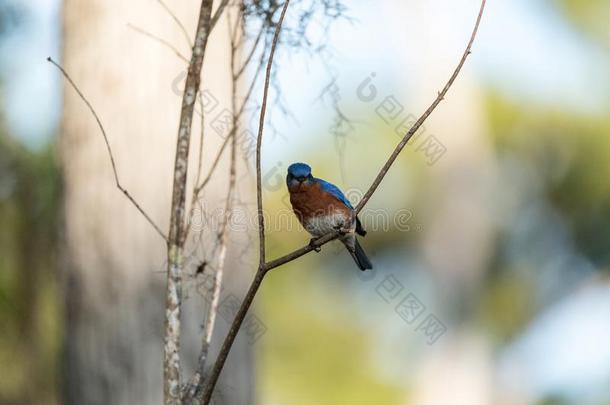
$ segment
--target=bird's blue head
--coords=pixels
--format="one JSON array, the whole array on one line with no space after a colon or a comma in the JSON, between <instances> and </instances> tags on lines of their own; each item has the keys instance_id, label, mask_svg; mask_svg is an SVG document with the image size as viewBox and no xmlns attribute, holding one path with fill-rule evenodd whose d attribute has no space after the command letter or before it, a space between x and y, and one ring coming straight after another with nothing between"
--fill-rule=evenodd
<instances>
[{"instance_id":1,"label":"bird's blue head","mask_svg":"<svg viewBox=\"0 0 610 405\"><path fill-rule=\"evenodd\" d=\"M303 185L310 185L313 180L313 177L311 173L311 167L304 163L294 163L288 167L287 177L286 180L288 188L291 192L296 191Z\"/></svg>"}]
</instances>

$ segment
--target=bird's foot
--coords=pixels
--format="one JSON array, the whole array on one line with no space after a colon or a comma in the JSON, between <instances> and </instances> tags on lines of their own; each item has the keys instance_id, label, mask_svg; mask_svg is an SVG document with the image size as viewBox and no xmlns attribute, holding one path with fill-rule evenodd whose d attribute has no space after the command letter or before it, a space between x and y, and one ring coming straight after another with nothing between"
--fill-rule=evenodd
<instances>
[{"instance_id":1,"label":"bird's foot","mask_svg":"<svg viewBox=\"0 0 610 405\"><path fill-rule=\"evenodd\" d=\"M312 238L309 243L309 246L315 251L319 253L321 251L321 247L316 244L316 238Z\"/></svg>"}]
</instances>

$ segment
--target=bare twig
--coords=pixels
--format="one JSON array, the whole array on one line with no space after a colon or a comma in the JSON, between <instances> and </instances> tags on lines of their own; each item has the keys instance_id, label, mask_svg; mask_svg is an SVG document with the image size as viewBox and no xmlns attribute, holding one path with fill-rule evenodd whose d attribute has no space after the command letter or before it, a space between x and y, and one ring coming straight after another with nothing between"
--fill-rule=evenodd
<instances>
[{"instance_id":1,"label":"bare twig","mask_svg":"<svg viewBox=\"0 0 610 405\"><path fill-rule=\"evenodd\" d=\"M221 350L209 376L207 379L203 395L203 405L209 405L214 389L223 367L231 347L250 306L261 284L266 273L265 269L259 268L239 309L228 333L223 343Z\"/></svg>"},{"instance_id":2,"label":"bare twig","mask_svg":"<svg viewBox=\"0 0 610 405\"><path fill-rule=\"evenodd\" d=\"M199 186L196 187L194 193L197 197L200 192L204 189L211 179L214 172L219 163L223 153L232 137L231 133L230 135L226 137L217 154L208 173Z\"/></svg>"},{"instance_id":3,"label":"bare twig","mask_svg":"<svg viewBox=\"0 0 610 405\"><path fill-rule=\"evenodd\" d=\"M229 352L255 296L267 272L273 269L290 262L335 239L342 234L336 232L332 232L317 239L307 246L303 247L274 260L267 262L260 260L258 269L254 279L238 311L224 342L207 383L205 391L204 404L209 404L213 390ZM368 201L399 154L410 138L431 114L442 100L459 74L470 52L479 27L487 0L482 0L480 10L472 33L466 49L458 65L447 83L432 104L416 122L401 141L396 148L357 207L355 213L359 212ZM264 97L261 113L261 119L259 123L259 137L257 141L257 203L259 218L260 254L263 258L265 254L264 239L264 218L261 217L262 207L261 173L260 168L260 147L262 132L262 126L266 104ZM270 71L269 64L265 84L266 91L269 84L268 80ZM273 57L274 47L272 49L269 59L271 63ZM284 7L287 7L287 0Z\"/></svg>"},{"instance_id":4,"label":"bare twig","mask_svg":"<svg viewBox=\"0 0 610 405\"><path fill-rule=\"evenodd\" d=\"M207 348L211 340L214 327L214 322L219 302L222 282L222 278L225 265L228 240L228 225L232 210L233 204L233 198L236 186L237 140L235 135L231 137L231 151L229 169L229 176L228 189L225 204L223 220L217 238L220 242L220 251L218 261L218 268L216 272L214 290L212 296L212 303L210 306L208 316L208 326L206 329L206 334ZM234 111L232 119L232 125L235 133L239 125L240 116L235 113L237 102L237 81L232 79L232 111ZM231 37L231 57L230 59L231 71L235 71L237 52L239 46L236 42L235 37ZM230 30L231 25L230 20L228 25ZM201 370L203 373L203 364Z\"/></svg>"},{"instance_id":5,"label":"bare twig","mask_svg":"<svg viewBox=\"0 0 610 405\"><path fill-rule=\"evenodd\" d=\"M213 29L218 21L224 10L228 4L230 0L222 0L213 16L212 16L210 24L211 29Z\"/></svg>"},{"instance_id":6,"label":"bare twig","mask_svg":"<svg viewBox=\"0 0 610 405\"><path fill-rule=\"evenodd\" d=\"M260 75L265 65L266 47L265 47L262 52L255 72L253 78L247 91L243 102L238 113L240 115L243 113L247 105L247 103L251 97L256 84L256 80Z\"/></svg>"},{"instance_id":7,"label":"bare twig","mask_svg":"<svg viewBox=\"0 0 610 405\"><path fill-rule=\"evenodd\" d=\"M262 138L263 132L267 101L273 58L277 45L281 29L290 0L286 0L277 24L274 35L266 71L263 99L260 114L259 127L257 139L256 156L257 184L257 204L259 231L259 268L247 294L226 337L214 366L207 380L203 395L203 405L209 405L214 389L231 347L235 339L252 301L266 273L265 264L265 228L262 201L261 151Z\"/></svg>"},{"instance_id":8,"label":"bare twig","mask_svg":"<svg viewBox=\"0 0 610 405\"><path fill-rule=\"evenodd\" d=\"M477 17L476 22L469 41L463 55L453 73L444 87L438 94L436 98L426 111L418 119L409 130L399 143L389 158L381 169L374 181L365 194L355 209L355 214L357 214L362 210L377 188L398 156L410 139L432 113L444 98L458 76L467 58L471 53L471 49L477 34L484 11L486 0L482 0L479 13Z\"/></svg>"},{"instance_id":9,"label":"bare twig","mask_svg":"<svg viewBox=\"0 0 610 405\"><path fill-rule=\"evenodd\" d=\"M265 266L265 271L269 271L275 268L279 267L296 259L332 241L342 235L338 232L332 232L316 239L309 244L303 247L293 251L285 255L273 260L266 263Z\"/></svg>"},{"instance_id":10,"label":"bare twig","mask_svg":"<svg viewBox=\"0 0 610 405\"><path fill-rule=\"evenodd\" d=\"M456 68L442 91L438 93L437 97L427 110L422 114L405 135L396 147L392 154L386 162L372 184L367 191L355 209L356 214L362 210L381 182L389 169L411 137L421 126L443 99L459 74L468 56L472 53L471 49L477 34L486 4L486 0L482 0L478 16L468 44ZM317 239L310 245L305 246L292 252L266 263L265 270L270 270L292 261L333 240L340 236L338 233L330 233Z\"/></svg>"},{"instance_id":11,"label":"bare twig","mask_svg":"<svg viewBox=\"0 0 610 405\"><path fill-rule=\"evenodd\" d=\"M256 147L257 197L258 224L259 230L259 267L263 268L266 261L265 258L266 254L265 243L265 228L263 208L262 193L261 155L261 150L265 119L268 94L271 77L271 72L274 56L278 41L281 28L290 0L286 0L275 31L267 64L261 109L260 114L259 124Z\"/></svg>"},{"instance_id":12,"label":"bare twig","mask_svg":"<svg viewBox=\"0 0 610 405\"><path fill-rule=\"evenodd\" d=\"M102 133L109 156L113 172L116 187L120 190L153 227L160 236L166 241L169 239L166 236L139 204L124 187L120 183L114 158L108 138L100 119L95 110L87 99L83 94L75 83L64 69L49 56L46 60L51 63L56 67L57 67L64 77L66 79L86 105L94 117Z\"/></svg>"},{"instance_id":13,"label":"bare twig","mask_svg":"<svg viewBox=\"0 0 610 405\"><path fill-rule=\"evenodd\" d=\"M174 21L177 25L185 38L187 43L191 48L193 45L191 38L182 22L180 20L163 0L157 0L157 1Z\"/></svg>"},{"instance_id":14,"label":"bare twig","mask_svg":"<svg viewBox=\"0 0 610 405\"><path fill-rule=\"evenodd\" d=\"M205 129L205 117L203 95L199 91L198 98L201 113L200 114L200 138L198 154L197 177L196 175L195 186L200 183L203 161L203 149ZM167 41L143 29L128 23L128 27L139 33L156 41L165 46L184 62L189 63L189 60L175 47ZM203 187L210 179L213 173L211 172L204 182L201 187L196 186L195 189L192 200L189 219L191 218L199 193ZM223 150L228 142L227 138L222 146L221 150L214 162L213 169L218 163ZM175 15L171 14L174 19ZM188 236L188 228L187 230L187 238Z\"/></svg>"},{"instance_id":15,"label":"bare twig","mask_svg":"<svg viewBox=\"0 0 610 405\"><path fill-rule=\"evenodd\" d=\"M235 70L234 66L235 64L235 58L236 52L239 47L237 43L237 37L239 30L240 25L239 22L239 17L237 22L233 26L231 15L230 13L227 13L227 22L228 34L231 45L231 54L230 58L231 66L231 73L233 77Z\"/></svg>"},{"instance_id":16,"label":"bare twig","mask_svg":"<svg viewBox=\"0 0 610 405\"><path fill-rule=\"evenodd\" d=\"M240 77L242 75L249 64L253 56L264 33L264 30L261 29L258 34L251 49L249 53L246 57L241 67L238 71L234 73L234 75L236 79Z\"/></svg>"},{"instance_id":17,"label":"bare twig","mask_svg":"<svg viewBox=\"0 0 610 405\"><path fill-rule=\"evenodd\" d=\"M181 21L169 7L168 5L163 2L163 0L157 0L158 2L164 9L168 14L174 21L179 28L186 40L190 47L194 46L193 45L192 41L184 25ZM228 0L224 0L219 5L216 11L211 18L210 25L210 32L212 31L221 16L229 1Z\"/></svg>"},{"instance_id":18,"label":"bare twig","mask_svg":"<svg viewBox=\"0 0 610 405\"><path fill-rule=\"evenodd\" d=\"M225 262L226 258L227 245L226 241L223 241L218 258L218 268L214 269L210 268L214 273L214 277L212 287L209 292L210 296L208 309L206 313L202 342L196 369L192 376L184 387L182 394L182 403L185 405L193 405L198 404L201 396L201 391L204 380L204 373L209 349L214 329L215 322L220 300L220 296Z\"/></svg>"},{"instance_id":19,"label":"bare twig","mask_svg":"<svg viewBox=\"0 0 610 405\"><path fill-rule=\"evenodd\" d=\"M200 138L198 156L198 162L197 175L195 184L199 184L203 159L204 128L205 124L204 115L204 105L202 93L200 91L198 97L201 112L200 131ZM167 41L151 33L129 23L128 26L137 32L158 42L170 49L184 62L189 63L189 60L175 47ZM159 1L170 15L178 24L183 30L184 27L174 14L168 9L166 5L159 0ZM196 200L196 196L194 196L192 201L191 214ZM190 45L190 39L186 33L186 35Z\"/></svg>"},{"instance_id":20,"label":"bare twig","mask_svg":"<svg viewBox=\"0 0 610 405\"><path fill-rule=\"evenodd\" d=\"M193 196L190 210L189 210L191 216L199 193L203 187L197 187L200 181L203 158L203 145L205 129L204 108L203 98L200 91L198 98L201 111L200 134L200 141L199 145L197 175L195 182L196 187ZM192 49L193 45L189 35L183 23L163 0L157 0L158 2L173 20L183 34L188 44ZM172 45L168 42L155 35L135 26L127 24L132 28L140 33L157 41L169 48L180 58L184 61L188 63L188 59ZM216 25L224 10L228 4L228 0L223 0L211 18L208 36ZM215 162L217 164L221 155L225 145L224 144ZM185 240L188 235L189 228L186 229ZM209 179L212 173L210 173Z\"/></svg>"},{"instance_id":21,"label":"bare twig","mask_svg":"<svg viewBox=\"0 0 610 405\"><path fill-rule=\"evenodd\" d=\"M196 175L195 185L199 184L201 176L202 171L203 159L203 149L205 130L205 114L204 109L205 107L201 93L200 93L198 98L201 112L200 129L200 138L198 156L197 177ZM193 198L191 206L191 211L196 201L198 192L196 187L193 194Z\"/></svg>"},{"instance_id":22,"label":"bare twig","mask_svg":"<svg viewBox=\"0 0 610 405\"><path fill-rule=\"evenodd\" d=\"M235 136L226 138L232 140L229 173L229 182L223 218L217 238L220 242L218 258L218 266L214 273L214 277L208 309L206 316L201 348L199 356L197 369L184 389L183 398L183 403L187 405L198 404L201 399L204 380L204 373L209 350L215 325L216 315L218 311L229 238L228 225L231 214L233 202L233 196L236 185L237 140ZM233 74L232 85L232 109L233 113L232 122L233 134L239 124L239 116L235 113L237 102L237 80ZM234 36L230 34L231 46L230 60L231 72L235 71L238 45ZM228 26L231 33L231 21L228 17Z\"/></svg>"},{"instance_id":23,"label":"bare twig","mask_svg":"<svg viewBox=\"0 0 610 405\"><path fill-rule=\"evenodd\" d=\"M212 164L205 178L200 182L200 175L198 174L195 184L190 213L191 218L197 200L205 187L211 180L219 164L223 154L230 141L232 141L234 137L237 137L237 126L234 125L228 135L224 140L214 159ZM240 106L234 116L241 117L252 96L256 81L262 71L265 61L266 53L264 49L255 72ZM234 75L234 81L239 80L239 75ZM198 165L201 169L201 158ZM187 229L187 237L190 230L191 229ZM258 45L256 43L253 47ZM201 171L199 168L199 174Z\"/></svg>"},{"instance_id":24,"label":"bare twig","mask_svg":"<svg viewBox=\"0 0 610 405\"><path fill-rule=\"evenodd\" d=\"M160 43L172 51L182 60L187 63L190 61L185 57L177 48L167 41L141 28L128 23L127 26L137 32L156 41Z\"/></svg>"},{"instance_id":25,"label":"bare twig","mask_svg":"<svg viewBox=\"0 0 610 405\"><path fill-rule=\"evenodd\" d=\"M198 162L197 175L195 184L199 184L203 159L204 127L205 127L204 112L204 105L202 93L199 91L198 98L201 112L200 131L200 138L198 156ZM175 47L167 41L149 32L131 24L128 24L129 27L137 32L158 42L174 52L180 59L188 64L189 60ZM192 203L193 208L196 200L196 195L194 195ZM170 14L173 18L177 20L174 14ZM184 28L181 23L180 26ZM191 214L193 209L191 208ZM166 8L168 12L170 11Z\"/></svg>"},{"instance_id":26,"label":"bare twig","mask_svg":"<svg viewBox=\"0 0 610 405\"><path fill-rule=\"evenodd\" d=\"M212 178L215 171L225 150L232 138L237 136L236 129L234 126L228 135L224 140L214 159L214 160L205 178L200 183L196 181L195 185L193 202L195 202L203 190ZM241 117L252 95L255 84L254 80L253 80L250 85L248 90L235 116ZM263 60L263 64L258 67L254 77L255 80L258 77L264 64Z\"/></svg>"},{"instance_id":27,"label":"bare twig","mask_svg":"<svg viewBox=\"0 0 610 405\"><path fill-rule=\"evenodd\" d=\"M203 378L210 345L215 325L216 315L218 311L227 251L228 245L228 222L231 215L236 179L236 138L232 139L229 183L223 219L220 230L217 237L220 242L218 257L218 266L214 271L214 277L209 306L207 312L202 345L198 359L198 365L194 374L185 388L183 396L183 402L188 405L192 403L197 404L201 398L204 380Z\"/></svg>"},{"instance_id":28,"label":"bare twig","mask_svg":"<svg viewBox=\"0 0 610 405\"><path fill-rule=\"evenodd\" d=\"M174 170L174 174L168 247L168 269L167 277L164 364L164 401L166 405L177 405L181 403L180 380L180 321L182 286L183 251L186 233L185 216L185 205L187 186L187 177L189 150L192 124L195 103L199 89L201 78L201 71L207 42L211 29L212 0L202 0L191 58L182 99L180 120L178 132Z\"/></svg>"}]
</instances>

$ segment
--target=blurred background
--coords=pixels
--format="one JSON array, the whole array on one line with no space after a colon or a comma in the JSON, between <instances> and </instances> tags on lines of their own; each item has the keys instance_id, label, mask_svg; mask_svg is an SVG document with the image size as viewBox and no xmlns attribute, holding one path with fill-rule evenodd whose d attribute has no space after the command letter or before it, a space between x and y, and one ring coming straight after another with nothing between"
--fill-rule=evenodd
<instances>
[{"instance_id":1,"label":"blurred background","mask_svg":"<svg viewBox=\"0 0 610 405\"><path fill-rule=\"evenodd\" d=\"M259 324L256 340L241 335L219 386L219 404L395 404L610 405L610 180L610 3L605 0L490 1L472 55L448 96L407 146L362 214L369 235L361 242L376 268L361 274L341 246L332 244L270 273L254 304ZM101 135L87 109L45 59L50 55L63 63L100 114L113 147L122 182L163 229L167 229L176 132L184 64L163 46L129 27L142 27L188 53L188 47L179 29L156 1L2 0L0 10L0 404L119 403L159 403L160 395L165 244L116 189ZM290 215L283 181L287 165L295 161L309 162L315 175L339 185L355 203L362 196L409 124L427 108L453 71L469 37L480 2L473 0L388 0L381 2L345 0L342 17L317 16L301 35L315 45L301 49L287 38L279 52L262 156L270 256L279 256L309 241ZM226 27L223 20L212 36L204 70L204 87L213 95L204 165L208 169L223 136L214 131L214 117L229 104ZM225 297L242 297L256 267L255 220L232 224ZM197 276L187 272L184 355L187 371L195 365L203 303ZM247 218L252 213L254 172L247 145L241 148L244 158L238 169L238 205ZM193 34L198 1L166 2ZM205 197L206 210L222 203L227 176L220 174ZM206 243L192 240L192 267L206 258ZM258 108L248 108L243 125L255 132ZM224 337L230 319L220 318L214 340ZM290 9L286 23L299 25Z\"/></svg>"}]
</instances>

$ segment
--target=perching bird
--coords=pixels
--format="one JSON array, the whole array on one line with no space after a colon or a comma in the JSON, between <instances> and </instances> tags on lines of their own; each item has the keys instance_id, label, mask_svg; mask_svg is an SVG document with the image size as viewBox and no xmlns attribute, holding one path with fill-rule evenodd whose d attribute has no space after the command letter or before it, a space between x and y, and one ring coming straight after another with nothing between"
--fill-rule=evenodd
<instances>
[{"instance_id":1,"label":"perching bird","mask_svg":"<svg viewBox=\"0 0 610 405\"><path fill-rule=\"evenodd\" d=\"M286 180L292 206L297 217L305 229L315 238L322 236L330 232L340 230L346 232L340 239L347 249L361 270L372 269L372 265L357 239L355 233L365 237L366 232L363 228L359 219L353 215L354 209L348 200L338 187L321 179L313 177L310 166L303 163L295 163L289 166Z\"/></svg>"}]
</instances>

